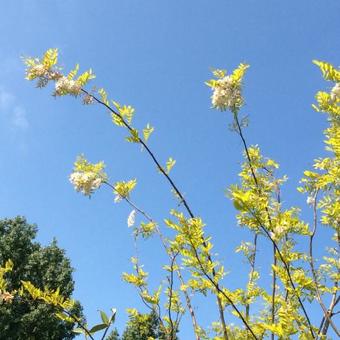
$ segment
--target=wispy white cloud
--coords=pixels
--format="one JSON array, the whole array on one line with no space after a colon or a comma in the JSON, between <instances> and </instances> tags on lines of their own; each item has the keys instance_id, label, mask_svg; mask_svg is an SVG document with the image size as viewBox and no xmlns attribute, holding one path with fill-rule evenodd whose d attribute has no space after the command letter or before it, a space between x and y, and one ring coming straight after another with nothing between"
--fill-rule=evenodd
<instances>
[{"instance_id":1,"label":"wispy white cloud","mask_svg":"<svg viewBox=\"0 0 340 340\"><path fill-rule=\"evenodd\" d=\"M15 106L13 110L12 119L12 121L13 125L20 129L25 130L29 127L29 124L27 119L26 110L21 106Z\"/></svg>"},{"instance_id":2,"label":"wispy white cloud","mask_svg":"<svg viewBox=\"0 0 340 340\"><path fill-rule=\"evenodd\" d=\"M16 96L12 93L6 90L2 87L0 87L0 114L5 121L11 128L23 131L29 129L29 123L26 111L24 107L18 103Z\"/></svg>"},{"instance_id":3,"label":"wispy white cloud","mask_svg":"<svg viewBox=\"0 0 340 340\"><path fill-rule=\"evenodd\" d=\"M6 91L0 87L0 110L3 111L8 110L9 107L13 104L15 100L15 96L12 94Z\"/></svg>"}]
</instances>

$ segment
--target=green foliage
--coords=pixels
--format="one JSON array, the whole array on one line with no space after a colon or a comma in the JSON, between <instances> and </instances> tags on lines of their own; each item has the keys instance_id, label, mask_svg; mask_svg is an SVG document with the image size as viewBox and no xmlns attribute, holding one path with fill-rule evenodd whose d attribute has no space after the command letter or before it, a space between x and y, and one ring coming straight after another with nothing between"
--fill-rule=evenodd
<instances>
[{"instance_id":1,"label":"green foliage","mask_svg":"<svg viewBox=\"0 0 340 340\"><path fill-rule=\"evenodd\" d=\"M176 160L175 160L170 157L166 163L166 173L169 174L171 170L174 166L176 164Z\"/></svg>"},{"instance_id":2,"label":"green foliage","mask_svg":"<svg viewBox=\"0 0 340 340\"><path fill-rule=\"evenodd\" d=\"M313 60L313 63L317 65L320 69L325 80L331 81L336 83L339 82L340 82L340 71L333 66L332 64L322 61L317 60Z\"/></svg>"},{"instance_id":3,"label":"green foliage","mask_svg":"<svg viewBox=\"0 0 340 340\"><path fill-rule=\"evenodd\" d=\"M130 131L129 129L130 135L131 136L125 137L126 141L133 143L139 143L140 141L139 133L137 129L133 129L133 127Z\"/></svg>"},{"instance_id":4,"label":"green foliage","mask_svg":"<svg viewBox=\"0 0 340 340\"><path fill-rule=\"evenodd\" d=\"M7 281L5 278L5 274L12 271L13 269L13 263L10 259L6 261L4 267L1 267L0 270L0 292L3 291L5 291L7 288Z\"/></svg>"},{"instance_id":5,"label":"green foliage","mask_svg":"<svg viewBox=\"0 0 340 340\"><path fill-rule=\"evenodd\" d=\"M135 179L127 181L120 181L115 183L114 188L114 192L116 195L116 200L123 198L129 198L129 196L131 192L135 187L137 183L137 180Z\"/></svg>"},{"instance_id":6,"label":"green foliage","mask_svg":"<svg viewBox=\"0 0 340 340\"><path fill-rule=\"evenodd\" d=\"M165 340L164 333L162 332L160 323L157 315L154 311L149 314L142 314L137 312L129 315L129 320L123 333L121 340L153 340L151 339Z\"/></svg>"},{"instance_id":7,"label":"green foliage","mask_svg":"<svg viewBox=\"0 0 340 340\"><path fill-rule=\"evenodd\" d=\"M82 326L73 330L73 332L79 334L83 334L87 340L88 335L89 336L90 336L92 340L94 334L98 333L103 331L102 339L104 339L110 327L115 321L116 313L116 309L112 308L111 310L111 314L110 318L104 311L99 311L101 319L102 322L90 327L86 324L79 324ZM118 336L118 333L114 330L111 337Z\"/></svg>"},{"instance_id":8,"label":"green foliage","mask_svg":"<svg viewBox=\"0 0 340 340\"><path fill-rule=\"evenodd\" d=\"M170 210L171 217L163 221L168 228L166 237L153 219L131 201L131 194L136 185L136 180L122 181L110 185L102 163L92 164L81 158L75 163L75 172L69 177L77 190L89 196L104 183L113 189L116 202L123 200L133 208L127 223L132 227L136 246L140 235L145 239L152 234L158 234L171 263L163 266L165 278L153 293L147 284L148 274L139 263L139 257L132 257L133 273L123 273L123 279L135 287L145 305L151 310L152 314L141 314L135 309L129 309L130 319L121 339L161 339L174 340L185 309L190 310L196 339L209 339L211 332L214 339L275 339L325 339L330 326L339 337L340 333L332 320L339 300L340 180L340 70L327 62L313 61L320 69L325 80L334 83L331 91L318 91L316 97L315 111L326 113L329 125L325 131L327 156L314 161L313 170L305 170L299 191L308 195L307 202L311 207L313 224L309 225L300 218L300 208L283 204L281 200L281 188L288 178L277 176L278 163L264 156L257 145L248 146L243 130L246 125L246 119L241 117L240 112L243 106L243 78L250 65L240 64L232 73L219 69L213 70L214 78L205 82L212 90L212 107L221 111L229 110L232 114L232 129L240 138L244 147L244 158L239 175L240 181L228 188L227 193L236 208L238 225L248 230L253 242L243 241L236 251L244 255L249 272L246 284L233 290L226 287L226 271L213 252L212 238L206 233L205 223L198 215L194 215L187 201L170 176L170 172L176 161L170 157L164 168L146 143L154 129L150 124L140 130L132 125L134 108L109 99L106 91L102 89L97 91L99 99L82 88L93 77L91 70L74 80L78 66L65 78L56 65L57 50L48 50L41 60L26 58L28 80L38 79L38 86L46 86L49 81L55 81L55 95L83 96L91 101L101 104L110 112L114 124L126 129L128 142L142 145L159 171L164 175L179 203L179 208ZM207 331L198 325L191 300L197 294L216 297L219 318ZM319 222L333 231L333 246L327 249L328 253L322 260L316 261L313 252L313 244ZM268 269L272 276L272 284L262 286L260 277L265 269L259 268L257 261L258 241L262 247L268 248L272 261ZM69 300L60 300L58 288L43 285L29 290L51 306L59 306ZM314 299L320 305L322 322L318 329L311 320L309 306ZM77 332L89 335L93 332L108 329L108 317L101 312L102 322L87 330L80 328ZM135 217L138 212L148 221L135 226ZM235 324L224 317L227 312L238 320ZM116 340L119 334L114 331L109 337ZM10 292L16 287L2 286ZM324 301L331 301L327 307ZM186 309L182 304L182 299L186 304Z\"/></svg>"},{"instance_id":9,"label":"green foliage","mask_svg":"<svg viewBox=\"0 0 340 340\"><path fill-rule=\"evenodd\" d=\"M42 63L46 68L47 69L52 69L50 68L57 64L58 58L58 50L56 49L50 49L46 51L42 59Z\"/></svg>"},{"instance_id":10,"label":"green foliage","mask_svg":"<svg viewBox=\"0 0 340 340\"><path fill-rule=\"evenodd\" d=\"M95 76L92 71L91 68L90 70L86 71L80 75L76 81L79 83L81 87L83 87L91 80L95 78Z\"/></svg>"},{"instance_id":11,"label":"green foliage","mask_svg":"<svg viewBox=\"0 0 340 340\"><path fill-rule=\"evenodd\" d=\"M43 247L34 240L37 230L36 226L28 224L24 218L18 217L12 219L0 220L0 263L6 263L5 268L9 269L10 258L14 266L6 275L6 289L11 292L21 291L21 294L15 294L12 303L0 304L0 333L2 338L8 340L49 339L71 339L75 337L72 331L76 323L62 320L55 316L56 308L52 305L32 299L28 293L21 290L21 280L28 281L40 289L47 289L58 292L68 299L74 290L74 283L72 279L72 268L63 250L59 248L55 240L49 246ZM69 308L78 319L82 317L80 304L76 302Z\"/></svg>"},{"instance_id":12,"label":"green foliage","mask_svg":"<svg viewBox=\"0 0 340 340\"><path fill-rule=\"evenodd\" d=\"M115 328L106 338L105 340L120 340L119 333L117 329Z\"/></svg>"},{"instance_id":13,"label":"green foliage","mask_svg":"<svg viewBox=\"0 0 340 340\"><path fill-rule=\"evenodd\" d=\"M153 132L154 131L154 127L150 126L149 122L143 130L143 135L145 142L147 142L150 136Z\"/></svg>"},{"instance_id":14,"label":"green foliage","mask_svg":"<svg viewBox=\"0 0 340 340\"><path fill-rule=\"evenodd\" d=\"M155 222L151 222L145 223L146 222L141 222L139 228L138 227L135 231L136 235L142 235L143 238L147 238L154 234L157 224Z\"/></svg>"},{"instance_id":15,"label":"green foliage","mask_svg":"<svg viewBox=\"0 0 340 340\"><path fill-rule=\"evenodd\" d=\"M104 162L100 162L95 164L89 162L85 159L83 155L80 155L74 164L73 172L70 176L70 181L74 186L76 190L81 192L85 195L89 196L104 183L105 183L107 179L107 175L104 171L105 166Z\"/></svg>"}]
</instances>

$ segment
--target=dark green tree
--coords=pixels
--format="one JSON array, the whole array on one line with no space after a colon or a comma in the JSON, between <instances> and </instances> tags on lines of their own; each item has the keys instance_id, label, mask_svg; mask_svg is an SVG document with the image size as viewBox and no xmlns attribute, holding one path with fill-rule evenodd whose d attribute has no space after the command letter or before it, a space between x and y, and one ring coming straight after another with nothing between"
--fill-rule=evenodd
<instances>
[{"instance_id":1,"label":"dark green tree","mask_svg":"<svg viewBox=\"0 0 340 340\"><path fill-rule=\"evenodd\" d=\"M164 340L168 339L162 331L159 319L156 313L154 311L145 314L139 313L136 315L131 315L127 323L124 331L122 336L120 337L116 328L111 333L105 340L147 340L151 339L160 340Z\"/></svg>"},{"instance_id":2,"label":"dark green tree","mask_svg":"<svg viewBox=\"0 0 340 340\"><path fill-rule=\"evenodd\" d=\"M122 338L120 338L118 330L115 328L106 338L105 340L119 340Z\"/></svg>"},{"instance_id":3,"label":"dark green tree","mask_svg":"<svg viewBox=\"0 0 340 340\"><path fill-rule=\"evenodd\" d=\"M22 217L0 220L0 264L4 264L10 258L14 264L13 272L7 274L8 289L12 291L19 289L22 280L29 281L38 288L42 289L46 288L54 290L59 287L63 296L70 298L74 288L74 282L72 278L72 269L69 259L65 256L65 252L58 247L56 240L52 241L50 245L44 247L34 240L37 233L37 227L27 223L26 219ZM10 303L0 304L0 339L13 340L52 340L73 339L75 335L71 330L77 325L59 320L54 314L54 308L32 298L28 295L23 297L18 296ZM74 314L80 317L82 313L82 309L79 303L75 307Z\"/></svg>"}]
</instances>

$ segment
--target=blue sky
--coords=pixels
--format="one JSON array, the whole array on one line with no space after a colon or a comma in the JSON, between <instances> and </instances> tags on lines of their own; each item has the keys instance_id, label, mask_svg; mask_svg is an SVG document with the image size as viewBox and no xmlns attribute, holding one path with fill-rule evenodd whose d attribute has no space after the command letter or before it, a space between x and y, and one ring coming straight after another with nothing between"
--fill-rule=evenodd
<instances>
[{"instance_id":1,"label":"blue sky","mask_svg":"<svg viewBox=\"0 0 340 340\"><path fill-rule=\"evenodd\" d=\"M78 61L83 70L92 67L97 76L94 84L105 87L111 98L136 107L135 125L142 127L148 122L156 127L149 144L163 162L170 156L178 161L172 173L175 180L186 196L196 214L202 216L216 245L215 249L231 273L225 280L230 287L236 287L243 283L244 266L239 266L243 258L232 253L235 247L250 235L237 227L234 210L224 193L228 185L237 182L242 148L238 137L227 129L232 116L210 109L210 92L203 82L210 77L209 67L233 69L242 61L252 65L245 79L245 105L243 112L250 115L250 127L245 131L250 144L259 144L264 154L273 158L281 164L279 174L288 174L289 182L283 189L283 200L289 205L301 205L305 220L312 218L303 196L296 193L296 187L304 169L310 168L313 159L323 154L322 131L326 126L325 117L311 109L315 91L328 87L311 61L316 58L339 64L340 46L340 2L336 0L314 1L256 1L198 0L178 1L160 0L66 1L23 0L3 2L0 7L0 176L2 180L0 200L0 217L26 216L29 222L39 225L39 242L47 244L55 237L71 259L76 283L75 297L81 300L90 323L97 320L97 309L118 308L117 325L120 329L126 320L125 307L142 307L135 290L121 281L121 272L130 270L129 259L134 253L131 232L125 224L130 209L122 203L114 205L112 195L107 189L100 190L90 200L76 193L67 179L77 154L84 153L90 161L105 160L111 181L138 178L138 184L132 199L159 221L168 216L169 209L176 206L166 182L156 171L145 153L138 148L123 141L124 133L111 124L107 114L98 106L86 107L73 98L53 99L50 89L38 90L24 79L24 69L19 56L39 56L49 47L59 47L61 64L69 71ZM155 287L161 278L159 268L165 258L158 241L154 239L140 244L141 257L151 275L150 281ZM210 310L215 306L202 297L193 302L200 312L198 321L206 326L212 319ZM260 247L260 263L265 268L268 244L264 239ZM189 340L193 335L185 317L180 338ZM329 235L325 231L320 240L320 248L324 247Z\"/></svg>"}]
</instances>

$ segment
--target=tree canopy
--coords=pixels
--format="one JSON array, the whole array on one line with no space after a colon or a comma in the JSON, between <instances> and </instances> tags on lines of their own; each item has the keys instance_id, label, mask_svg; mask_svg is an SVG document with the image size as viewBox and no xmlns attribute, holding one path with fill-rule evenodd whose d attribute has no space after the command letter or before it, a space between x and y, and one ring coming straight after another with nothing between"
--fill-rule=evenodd
<instances>
[{"instance_id":1,"label":"tree canopy","mask_svg":"<svg viewBox=\"0 0 340 340\"><path fill-rule=\"evenodd\" d=\"M143 303L154 313L167 340L174 340L184 313L189 311L196 339L209 339L212 332L215 339L238 339L290 339L296 336L301 340L326 339L329 328L340 337L340 332L332 318L339 313L335 308L340 301L338 285L339 281L340 207L339 203L340 113L340 70L327 62L314 60L325 80L331 83L331 90L317 92L314 111L326 113L329 125L325 132L328 157L315 159L312 170L305 170L298 191L307 195L307 204L311 206L313 221L310 225L301 218L300 209L282 204L281 188L288 178L277 174L278 163L262 154L258 145L248 145L244 131L248 121L242 110L245 102L243 95L243 79L249 65L242 63L230 73L221 69L213 69L213 78L205 82L212 90L212 107L220 111L231 111L231 129L240 139L244 150L239 182L229 186L227 192L236 210L236 216L239 226L246 228L254 241L243 242L235 251L244 254L249 272L245 287L230 288L225 267L214 252L212 238L207 232L202 217L193 213L188 199L176 184L170 173L176 162L171 156L166 163L161 162L149 144L149 138L154 128L149 124L139 129L133 120L135 108L110 100L104 88L89 91L85 89L86 84L95 77L91 69L78 76L79 64L65 76L58 64L58 49L50 49L40 58L26 58L26 79L37 81L37 87L45 87L50 83L54 84L54 96L66 96L81 97L85 105L97 104L110 113L113 124L127 131L126 141L141 146L169 185L177 201L177 207L170 209L169 214L162 222L156 222L149 213L138 207L130 196L136 185L137 180L110 182L109 177L104 170L105 162L91 163L82 155L77 158L69 179L77 191L89 197L101 187L109 188L115 196L115 202L124 202L132 208L127 220L128 227L132 228L137 255L131 258L132 271L123 273L123 279L135 287ZM154 290L148 282L149 274L143 269L137 249L139 240L148 238L152 235L157 236L168 257L168 262L162 267L164 278ZM197 322L197 313L192 304L192 299L199 294L215 298L219 318L207 330ZM127 329L123 337L146 336L154 320L132 308ZM325 226L333 233L332 239L328 239L325 255L319 263L313 251L318 224ZM259 242L264 246L271 259L269 266L272 282L264 285L259 275L265 270L258 264ZM111 318L101 312L102 323L89 329L84 324L78 331L94 340L92 334L105 329L103 339L115 315L115 309ZM62 306L68 315L67 304L58 303L54 293L45 294L38 289L28 285L31 296L38 296L46 302ZM314 298L322 310L317 323L312 312ZM226 318L227 312L230 317L236 317L237 324Z\"/></svg>"},{"instance_id":2,"label":"tree canopy","mask_svg":"<svg viewBox=\"0 0 340 340\"><path fill-rule=\"evenodd\" d=\"M156 312L152 311L149 313L142 314L144 313L134 312L129 315L129 319L127 323L123 332L122 336L120 337L117 329L114 329L106 339L107 340L149 340L151 339L166 340L167 338L161 328L161 324Z\"/></svg>"},{"instance_id":3,"label":"tree canopy","mask_svg":"<svg viewBox=\"0 0 340 340\"><path fill-rule=\"evenodd\" d=\"M66 297L71 297L74 287L72 276L73 269L63 249L59 248L55 239L47 246L43 246L36 241L37 226L28 223L25 218L19 216L15 218L0 220L0 263L4 263L10 259L13 263L13 270L6 274L7 291L20 291L21 281L29 281L40 289L56 290L60 287L61 294ZM42 302L33 299L25 292L23 296L15 296L10 303L0 303L0 329L1 339L12 340L43 339L73 339L75 335L72 331L75 323L62 321L56 316L54 307ZM77 316L81 317L81 307L79 303L74 306L73 311Z\"/></svg>"}]
</instances>

